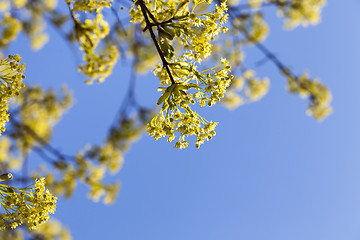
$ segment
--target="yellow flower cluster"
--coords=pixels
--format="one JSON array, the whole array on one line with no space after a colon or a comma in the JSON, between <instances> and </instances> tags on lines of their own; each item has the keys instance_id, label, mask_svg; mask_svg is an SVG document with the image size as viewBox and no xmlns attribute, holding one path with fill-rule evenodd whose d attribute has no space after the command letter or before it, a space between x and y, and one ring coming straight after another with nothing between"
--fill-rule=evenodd
<instances>
[{"instance_id":1,"label":"yellow flower cluster","mask_svg":"<svg viewBox=\"0 0 360 240\"><path fill-rule=\"evenodd\" d=\"M30 229L36 229L36 227L42 223L47 221L50 213L54 213L56 206L56 199L45 187L45 179L42 178L37 180L31 185L27 187L19 189L5 185L0 184L0 203L5 212L0 221L0 229L4 229L8 226L15 228L25 222Z\"/></svg>"},{"instance_id":2,"label":"yellow flower cluster","mask_svg":"<svg viewBox=\"0 0 360 240\"><path fill-rule=\"evenodd\" d=\"M70 233L67 228L64 227L60 222L56 220L50 219L50 220L43 224L42 224L34 230L31 232L36 234L40 239L47 240L71 240L72 238Z\"/></svg>"},{"instance_id":3,"label":"yellow flower cluster","mask_svg":"<svg viewBox=\"0 0 360 240\"><path fill-rule=\"evenodd\" d=\"M25 64L20 64L21 58L19 55L14 55L16 56L9 55L8 58L0 60L0 119L0 135L5 129L5 123L9 120L8 105L8 100L14 97L19 95L20 89L26 85L22 82L25 77L24 72L25 68Z\"/></svg>"},{"instance_id":4,"label":"yellow flower cluster","mask_svg":"<svg viewBox=\"0 0 360 240\"><path fill-rule=\"evenodd\" d=\"M115 184L106 184L102 183L106 170L106 166L93 164L90 160L90 156L85 156L85 152L79 152L75 158L75 162L71 165L65 162L57 162L55 165L57 169L60 173L58 177L56 176L59 174L55 174L44 166L43 166L32 176L37 176L39 172L46 177L48 183L48 187L54 194L58 195L62 195L67 198L71 197L75 190L76 189L78 180L83 182L90 187L90 191L88 194L89 197L95 201L99 200L101 196L105 195L106 203L110 203L115 200L116 195L120 187L120 184L116 182Z\"/></svg>"},{"instance_id":5,"label":"yellow flower cluster","mask_svg":"<svg viewBox=\"0 0 360 240\"><path fill-rule=\"evenodd\" d=\"M21 31L24 31L26 35L30 38L31 47L35 50L39 50L41 48L46 44L49 39L49 35L44 32L46 23L44 15L51 13L57 13L54 10L57 5L57 0L43 0L31 1L31 5L27 0L3 0L0 4L0 9L4 14L1 15L1 19L2 37L0 41L0 48L6 48L10 42L15 40Z\"/></svg>"},{"instance_id":6,"label":"yellow flower cluster","mask_svg":"<svg viewBox=\"0 0 360 240\"><path fill-rule=\"evenodd\" d=\"M10 138L6 136L2 136L0 139L0 169L7 169L18 170L20 169L22 164L22 160L20 156L14 156L14 153L12 152L13 148Z\"/></svg>"},{"instance_id":7,"label":"yellow flower cluster","mask_svg":"<svg viewBox=\"0 0 360 240\"><path fill-rule=\"evenodd\" d=\"M257 101L263 97L268 91L270 83L269 79L266 78L262 80L254 79L252 79L248 80L248 85L244 92L248 97L250 100L251 101Z\"/></svg>"},{"instance_id":8,"label":"yellow flower cluster","mask_svg":"<svg viewBox=\"0 0 360 240\"><path fill-rule=\"evenodd\" d=\"M15 229L7 228L0 231L0 239L9 240L24 240L24 232L19 228ZM0 215L0 219L2 217L1 213Z\"/></svg>"},{"instance_id":9,"label":"yellow flower cluster","mask_svg":"<svg viewBox=\"0 0 360 240\"><path fill-rule=\"evenodd\" d=\"M106 77L110 75L114 66L117 62L119 56L119 52L116 46L110 43L111 42L106 42L102 50L98 49L100 42L106 38L110 31L108 22L104 20L103 16L100 10L102 8L98 8L95 13L96 15L94 19L86 19L84 23L82 23L74 17L73 19L75 28L74 28L77 39L81 45L80 48L84 53L83 59L85 63L79 66L78 69L82 73L89 78L85 83L92 83L95 79L99 83L104 81ZM77 4L88 2L89 1L79 1L74 3L72 13L75 17L75 13Z\"/></svg>"},{"instance_id":10,"label":"yellow flower cluster","mask_svg":"<svg viewBox=\"0 0 360 240\"><path fill-rule=\"evenodd\" d=\"M263 2L263 0L248 0L248 5L253 8L256 8L261 7L261 6Z\"/></svg>"},{"instance_id":11,"label":"yellow flower cluster","mask_svg":"<svg viewBox=\"0 0 360 240\"><path fill-rule=\"evenodd\" d=\"M72 104L72 94L67 90L65 86L62 89L62 96L57 94L52 88L47 91L43 90L40 86L32 86L24 89L16 99L15 105L19 106L19 115L21 119L21 124L25 126L33 132L44 141L48 141L52 134L53 127L66 111ZM33 146L38 143L36 138L35 140L31 133L25 129L25 131L22 131L21 138L16 139L18 147L23 151L26 152L30 151Z\"/></svg>"},{"instance_id":12,"label":"yellow flower cluster","mask_svg":"<svg viewBox=\"0 0 360 240\"><path fill-rule=\"evenodd\" d=\"M326 0L289 0L291 1L283 0L271 0L271 2L275 2L278 6L280 16L286 17L285 28L294 28L300 25L307 26L310 24L314 25L320 22L321 16L321 9L326 5Z\"/></svg>"},{"instance_id":13,"label":"yellow flower cluster","mask_svg":"<svg viewBox=\"0 0 360 240\"><path fill-rule=\"evenodd\" d=\"M40 168L40 174L46 176L49 189L57 195L63 195L66 197L71 197L79 181L85 183L90 189L88 197L97 202L102 198L103 203L110 204L114 202L120 189L120 183L118 182L111 184L104 183L104 178L107 171L113 174L117 173L121 168L124 161L123 155L133 141L136 141L145 128L146 123L148 123L152 115L150 111L145 109L140 109L139 114L134 116L130 119L126 118L120 119L117 125L113 126L103 146L87 146L85 150L79 152L75 157L74 161L57 161L54 166L61 174L55 174L44 167Z\"/></svg>"},{"instance_id":14,"label":"yellow flower cluster","mask_svg":"<svg viewBox=\"0 0 360 240\"><path fill-rule=\"evenodd\" d=\"M265 22L261 13L253 13L255 14L246 15L248 14L240 15L233 19L233 23L234 29L236 29L241 32L245 33L247 40L250 44L261 42L265 40L268 34L269 30L269 28L266 22Z\"/></svg>"},{"instance_id":15,"label":"yellow flower cluster","mask_svg":"<svg viewBox=\"0 0 360 240\"><path fill-rule=\"evenodd\" d=\"M84 23L78 22L78 20L77 19L75 23L75 28L77 40L81 43L81 47L80 48L85 51L89 50L90 49L94 49L99 45L100 41L106 37L109 33L110 30L108 22L104 20L102 13L96 13L96 17L93 19L86 19Z\"/></svg>"},{"instance_id":16,"label":"yellow flower cluster","mask_svg":"<svg viewBox=\"0 0 360 240\"><path fill-rule=\"evenodd\" d=\"M243 45L243 42L237 41L233 38L227 38L220 42L216 42L213 47L213 53L211 57L212 59L216 61L222 57L225 57L229 62L231 67L236 70L237 69L241 69L243 63L245 58L245 54L243 49L241 48L245 45ZM236 33L235 33L234 29L232 29L227 32L227 35L232 34L238 34ZM236 72L232 72L233 74Z\"/></svg>"},{"instance_id":17,"label":"yellow flower cluster","mask_svg":"<svg viewBox=\"0 0 360 240\"><path fill-rule=\"evenodd\" d=\"M84 182L90 189L88 196L90 198L94 201L99 201L104 195L103 202L106 204L110 204L114 202L120 189L120 183L116 182L112 184L103 183L103 179L105 175L107 168L111 168L110 167L107 162L97 164L90 160L100 160L91 155L95 153L104 154L104 150L98 148L88 150L94 150L91 152L87 151L83 152L79 152L76 157L76 169L72 170L72 179L66 179L65 176L71 172L67 173L66 171L63 171L64 179L71 183L71 185L75 187L77 178ZM118 161L121 167L123 160L123 156L117 152L116 155L106 156L107 157L111 157L106 159L111 161L113 163ZM65 190L66 190L66 186L62 186L61 182L58 182L57 185ZM104 155L100 155L100 157L104 157ZM66 196L69 197L68 193ZM100 152L96 152L97 150Z\"/></svg>"},{"instance_id":18,"label":"yellow flower cluster","mask_svg":"<svg viewBox=\"0 0 360 240\"><path fill-rule=\"evenodd\" d=\"M251 43L261 42L264 41L268 34L269 30L268 26L264 20L261 14L255 14L253 15L252 16L250 26L251 31L249 31L249 35L248 37Z\"/></svg>"},{"instance_id":19,"label":"yellow flower cluster","mask_svg":"<svg viewBox=\"0 0 360 240\"><path fill-rule=\"evenodd\" d=\"M264 79L256 78L254 70L247 69L243 72L242 76L234 78L229 89L227 94L221 102L223 104L228 108L232 110L245 103L248 103L260 100L264 95L268 92L270 83L269 79L265 78Z\"/></svg>"},{"instance_id":20,"label":"yellow flower cluster","mask_svg":"<svg viewBox=\"0 0 360 240\"><path fill-rule=\"evenodd\" d=\"M226 14L227 8L226 2L222 2L220 6L215 5L214 11L203 14L195 14L196 8L200 3L205 2L210 5L211 1L196 1L196 2L189 16L189 21L185 24L186 28L181 29L180 31L176 33L182 39L181 43L183 44L185 49L189 49L189 51L185 52L185 56L189 59L194 59L199 62L201 62L201 60L210 56L212 49L212 45L209 43L220 33L229 30L223 25L227 22L228 14Z\"/></svg>"},{"instance_id":21,"label":"yellow flower cluster","mask_svg":"<svg viewBox=\"0 0 360 240\"><path fill-rule=\"evenodd\" d=\"M309 107L307 113L315 118L320 121L333 112L330 106L331 98L332 98L331 93L326 86L320 83L319 79L309 79L307 72L298 77L288 76L288 88L289 92L298 94L303 97L310 97L310 102Z\"/></svg>"},{"instance_id":22,"label":"yellow flower cluster","mask_svg":"<svg viewBox=\"0 0 360 240\"><path fill-rule=\"evenodd\" d=\"M110 184L102 184L101 181L107 169L113 174L117 173L120 169L124 161L123 156L124 152L128 150L131 143L137 140L144 129L147 122L149 121L152 114L148 109L140 109L139 114L135 115L131 118L121 118L118 123L110 129L110 132L104 145L101 147L94 146L85 152L84 156L100 164L93 170L98 172L98 175L93 172L88 173L87 182L90 187L90 193L87 195L97 202L103 194L104 196L103 203L108 204L113 203L120 188L120 183Z\"/></svg>"},{"instance_id":23,"label":"yellow flower cluster","mask_svg":"<svg viewBox=\"0 0 360 240\"><path fill-rule=\"evenodd\" d=\"M2 30L0 42L0 48L6 48L10 42L15 40L22 29L22 25L20 21L17 19L13 17L8 13L5 13L1 22L1 27L3 28Z\"/></svg>"},{"instance_id":24,"label":"yellow flower cluster","mask_svg":"<svg viewBox=\"0 0 360 240\"><path fill-rule=\"evenodd\" d=\"M4 0L0 2L0 12L4 12L0 16L0 24L1 22L0 33L1 37L0 42L0 48L7 48L10 42L15 41L20 32L23 30L30 40L31 46L34 50L39 50L49 41L49 35L44 31L46 27L46 18L48 18L53 25L57 27L59 32L64 35L63 37L69 40L76 38L80 44L81 51L84 51L84 64L80 65L78 69L89 78L86 82L90 83L94 80L101 82L111 74L113 68L116 63L119 56L119 52L116 46L109 41L103 41L108 35L110 31L108 22L104 20L101 9L111 7L112 0L65 0L71 10L71 18L67 15L55 10L58 0L41 0L31 1L30 5L27 0ZM67 30L61 28L70 19L72 19L74 24L74 32L67 36ZM89 13L96 17L85 20L83 24L78 18L77 12L84 14Z\"/></svg>"},{"instance_id":25,"label":"yellow flower cluster","mask_svg":"<svg viewBox=\"0 0 360 240\"><path fill-rule=\"evenodd\" d=\"M112 0L101 0L103 1L95 0L65 0L69 3L67 4L73 4L74 9L81 12L89 12L91 13L95 11L96 12L100 11L102 8L107 7L111 7Z\"/></svg>"},{"instance_id":26,"label":"yellow flower cluster","mask_svg":"<svg viewBox=\"0 0 360 240\"><path fill-rule=\"evenodd\" d=\"M54 11L58 3L58 0L37 0L37 5L41 6L44 10L49 11L49 12ZM25 0L23 0L16 0L20 2L23 1Z\"/></svg>"},{"instance_id":27,"label":"yellow flower cluster","mask_svg":"<svg viewBox=\"0 0 360 240\"><path fill-rule=\"evenodd\" d=\"M91 84L95 79L99 83L103 82L112 72L112 70L116 63L119 56L119 53L117 47L113 45L106 44L105 48L102 50L98 50L95 52L90 51L85 53L84 58L85 64L79 66L78 70L90 78L85 83Z\"/></svg>"},{"instance_id":28,"label":"yellow flower cluster","mask_svg":"<svg viewBox=\"0 0 360 240\"><path fill-rule=\"evenodd\" d=\"M31 47L35 50L39 50L47 43L49 39L49 35L44 31L46 27L46 23L45 19L48 12L53 12L57 5L57 0L39 0L32 4L29 4L29 8L23 8L23 16L23 20L22 20L24 28L25 33L29 36L31 43ZM24 16L30 16L30 19L29 19Z\"/></svg>"},{"instance_id":29,"label":"yellow flower cluster","mask_svg":"<svg viewBox=\"0 0 360 240\"><path fill-rule=\"evenodd\" d=\"M211 43L219 33L228 31L225 25L228 18L226 2L222 2L220 6L216 5L213 11L202 13L197 12L204 5L210 5L212 1L208 0L185 1L184 2L157 0L154 4L141 2L130 9L131 23L141 23L145 29L157 26L158 39L156 40L161 50L160 54L168 61L165 66L163 59L163 66L159 64L155 69L154 73L158 76L161 85L167 86L158 89L164 91L157 104L162 104L161 110L148 125L147 132L156 139L167 137L168 142L174 141L177 131L180 135L175 147L184 148L188 146L188 142L185 137L193 135L197 136L196 147L200 147L204 141L212 138L215 134L214 130L217 123L208 121L191 109L189 105L198 102L200 106L212 106L223 98L227 88L230 84L232 76L228 76L231 68L227 60L221 58L221 64L203 71L198 71L196 65L209 56L213 47ZM173 46L180 42L181 50L177 50L182 55L178 55Z\"/></svg>"},{"instance_id":30,"label":"yellow flower cluster","mask_svg":"<svg viewBox=\"0 0 360 240\"><path fill-rule=\"evenodd\" d=\"M151 46L147 45L133 44L137 46L133 48L134 50L134 54L136 57L135 65L135 69L136 73L143 74L148 73L148 72L153 70L156 65L158 64L159 58L157 54L156 53L156 48L155 50L151 44Z\"/></svg>"},{"instance_id":31,"label":"yellow flower cluster","mask_svg":"<svg viewBox=\"0 0 360 240\"><path fill-rule=\"evenodd\" d=\"M155 2L156 8L152 7L151 3L147 4L149 10L158 22L162 22L169 21L160 28L159 29L159 37L160 45L165 56L172 58L174 49L170 44L172 40L176 39L181 42L183 49L185 50L184 55L188 60L194 59L199 62L206 58L211 54L212 46L210 41L214 40L219 33L228 31L224 25L228 18L226 1L222 2L220 6L216 5L213 11L206 13L197 13L197 7L204 3L209 5L213 1L198 0L190 4L190 1L179 2L174 0L156 0ZM134 23L144 23L144 18L142 14L140 6L134 7L130 10L130 21ZM190 10L190 5L193 8Z\"/></svg>"},{"instance_id":32,"label":"yellow flower cluster","mask_svg":"<svg viewBox=\"0 0 360 240\"><path fill-rule=\"evenodd\" d=\"M189 68L185 67L181 67L181 62L178 64L181 68L173 68L177 64L172 64L175 77L177 72L175 69L186 71L187 79L164 88L158 88L164 92L158 101L158 105L163 104L160 112L151 121L148 125L147 131L156 140L162 137L168 137L167 142L172 142L176 137L175 132L181 133L175 147L178 148L184 148L188 146L188 142L184 137L193 135L197 136L196 145L197 148L207 140L212 138L215 134L215 128L217 123L208 121L191 109L189 105L198 102L200 106L212 106L223 98L227 88L230 84L232 76L228 76L231 69L229 64L225 59L221 59L221 64L211 69L208 69L201 72L197 71L193 65ZM217 71L215 69L223 65L221 69Z\"/></svg>"},{"instance_id":33,"label":"yellow flower cluster","mask_svg":"<svg viewBox=\"0 0 360 240\"><path fill-rule=\"evenodd\" d=\"M31 20L25 24L25 29L24 29L26 33L29 37L31 42L31 47L35 50L39 50L47 43L49 39L49 35L48 34L44 32L46 25L45 21L43 18L42 14L34 10Z\"/></svg>"},{"instance_id":34,"label":"yellow flower cluster","mask_svg":"<svg viewBox=\"0 0 360 240\"><path fill-rule=\"evenodd\" d=\"M14 0L12 1L15 9L18 9L23 7L26 6L26 5L28 1L29 0Z\"/></svg>"},{"instance_id":35,"label":"yellow flower cluster","mask_svg":"<svg viewBox=\"0 0 360 240\"><path fill-rule=\"evenodd\" d=\"M7 240L24 240L30 238L24 237L31 233L33 240L37 239L48 240L71 240L72 237L68 229L64 226L58 221L53 219L49 219L48 221L40 225L35 229L31 230L23 228L15 228L17 229L6 228L0 231L0 239ZM0 213L0 218L2 217Z\"/></svg>"}]
</instances>

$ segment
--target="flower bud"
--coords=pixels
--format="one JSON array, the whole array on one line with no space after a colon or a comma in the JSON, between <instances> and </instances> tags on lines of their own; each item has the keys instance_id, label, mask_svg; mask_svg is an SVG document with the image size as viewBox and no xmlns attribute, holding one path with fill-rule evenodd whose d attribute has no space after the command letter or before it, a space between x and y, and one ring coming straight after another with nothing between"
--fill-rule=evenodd
<instances>
[{"instance_id":1,"label":"flower bud","mask_svg":"<svg viewBox=\"0 0 360 240\"><path fill-rule=\"evenodd\" d=\"M11 180L13 177L14 176L10 173L7 173L0 175L0 182L3 181Z\"/></svg>"}]
</instances>

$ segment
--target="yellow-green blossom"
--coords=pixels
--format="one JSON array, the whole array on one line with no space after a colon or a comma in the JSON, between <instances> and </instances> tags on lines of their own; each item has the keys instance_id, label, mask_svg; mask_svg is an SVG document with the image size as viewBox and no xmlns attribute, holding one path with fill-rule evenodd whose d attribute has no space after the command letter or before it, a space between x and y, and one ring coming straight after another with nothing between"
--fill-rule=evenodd
<instances>
[{"instance_id":1,"label":"yellow-green blossom","mask_svg":"<svg viewBox=\"0 0 360 240\"><path fill-rule=\"evenodd\" d=\"M306 113L321 121L327 116L332 113L332 109L330 103L332 98L331 93L326 86L325 86L317 79L310 79L307 73L305 73L300 76L296 77L289 75L287 76L288 80L288 88L289 92L298 94L303 97L310 97L310 102L309 107Z\"/></svg>"},{"instance_id":2,"label":"yellow-green blossom","mask_svg":"<svg viewBox=\"0 0 360 240\"><path fill-rule=\"evenodd\" d=\"M56 206L56 199L45 187L45 179L41 178L29 186L19 189L5 185L0 184L0 203L4 211L2 218L0 221L0 229L4 229L8 226L14 228L25 223L30 229L34 229L42 223L47 221L50 213L54 213Z\"/></svg>"},{"instance_id":3,"label":"yellow-green blossom","mask_svg":"<svg viewBox=\"0 0 360 240\"><path fill-rule=\"evenodd\" d=\"M16 56L9 55L8 58L0 60L0 135L5 129L5 123L9 120L8 105L8 100L18 95L19 95L20 89L26 85L22 82L25 77L24 72L25 68L25 64L20 64L21 58L19 55L14 55Z\"/></svg>"},{"instance_id":4,"label":"yellow-green blossom","mask_svg":"<svg viewBox=\"0 0 360 240\"><path fill-rule=\"evenodd\" d=\"M286 21L285 23L285 27L290 29L298 26L299 25L307 26L310 24L314 25L320 22L321 16L321 12L326 3L326 0L300 0L280 1L270 0L273 2L278 3L279 15L285 17Z\"/></svg>"},{"instance_id":5,"label":"yellow-green blossom","mask_svg":"<svg viewBox=\"0 0 360 240\"><path fill-rule=\"evenodd\" d=\"M230 84L232 76L229 73L231 68L229 64L225 59L221 59L221 64L210 69L199 72L193 64L189 67L185 67L183 62L175 63L170 66L173 71L175 76L183 74L186 72L188 78L166 87L159 88L159 90L164 91L157 103L158 105L162 104L162 107L158 115L154 117L148 125L147 131L156 140L162 137L167 137L167 142L172 142L176 137L177 131L180 135L175 147L178 148L183 148L187 147L189 142L185 140L185 137L194 135L197 136L196 145L197 148L207 140L212 138L216 134L214 130L217 123L206 120L197 113L191 109L190 105L198 102L200 106L212 106L223 98L227 88Z\"/></svg>"},{"instance_id":6,"label":"yellow-green blossom","mask_svg":"<svg viewBox=\"0 0 360 240\"><path fill-rule=\"evenodd\" d=\"M250 69L246 69L240 77L235 77L232 81L231 85L228 92L222 102L226 107L232 110L241 105L245 103L248 103L260 100L269 90L270 82L267 78L262 79L255 77L256 72Z\"/></svg>"},{"instance_id":7,"label":"yellow-green blossom","mask_svg":"<svg viewBox=\"0 0 360 240\"><path fill-rule=\"evenodd\" d=\"M96 12L102 11L101 10L102 8L107 7L107 8L111 7L112 0L101 0L103 1L95 0L69 0L67 1L73 4L73 6L74 10L82 12L89 12L91 13L95 11Z\"/></svg>"}]
</instances>

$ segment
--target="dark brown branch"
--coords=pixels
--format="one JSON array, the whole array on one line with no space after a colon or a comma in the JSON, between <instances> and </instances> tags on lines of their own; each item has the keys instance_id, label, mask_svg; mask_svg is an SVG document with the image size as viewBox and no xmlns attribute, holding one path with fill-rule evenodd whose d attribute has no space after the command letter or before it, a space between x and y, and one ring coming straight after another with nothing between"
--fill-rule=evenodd
<instances>
[{"instance_id":1,"label":"dark brown branch","mask_svg":"<svg viewBox=\"0 0 360 240\"><path fill-rule=\"evenodd\" d=\"M153 21L156 25L158 22L151 12L146 6L143 1L144 0L141 0L141 1L145 8L145 10L149 16Z\"/></svg>"},{"instance_id":2,"label":"dark brown branch","mask_svg":"<svg viewBox=\"0 0 360 240\"><path fill-rule=\"evenodd\" d=\"M150 25L145 25L147 26L143 29L143 33L144 32L151 27L157 26L158 27L159 27L166 24L171 23L173 20L173 18L170 19L163 22L160 22L150 23Z\"/></svg>"},{"instance_id":3,"label":"dark brown branch","mask_svg":"<svg viewBox=\"0 0 360 240\"><path fill-rule=\"evenodd\" d=\"M260 43L255 43L255 47L261 51L265 56L267 58L275 64L281 71L284 75L291 75L289 68L284 65L270 50L265 47L266 46Z\"/></svg>"},{"instance_id":4,"label":"dark brown branch","mask_svg":"<svg viewBox=\"0 0 360 240\"><path fill-rule=\"evenodd\" d=\"M150 18L152 19L154 23L151 23L150 21L150 25L148 25L145 27L143 31L147 31L145 30L150 26L157 26L159 27L172 22L175 20L180 20L186 17L187 16L189 15L187 14L183 16L177 17L174 16L167 20L162 22L158 22L155 18L151 12L147 7L146 10Z\"/></svg>"},{"instance_id":5,"label":"dark brown branch","mask_svg":"<svg viewBox=\"0 0 360 240\"><path fill-rule=\"evenodd\" d=\"M140 5L146 24L146 28L144 29L148 29L153 42L162 61L163 65L165 68L170 78L172 84L176 84L175 80L174 80L170 70L169 65L160 47L152 28L153 27L152 24L149 19L149 16L152 16L154 22L157 23L158 23L151 13L148 17L148 13L149 11L146 6L143 0L139 0L136 2Z\"/></svg>"}]
</instances>

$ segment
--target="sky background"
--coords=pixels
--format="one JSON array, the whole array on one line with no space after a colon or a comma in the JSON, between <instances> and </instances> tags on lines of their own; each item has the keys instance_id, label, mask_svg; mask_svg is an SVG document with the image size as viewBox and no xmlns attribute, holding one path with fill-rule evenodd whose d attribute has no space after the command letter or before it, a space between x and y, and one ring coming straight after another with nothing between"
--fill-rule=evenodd
<instances>
[{"instance_id":1,"label":"sky background","mask_svg":"<svg viewBox=\"0 0 360 240\"><path fill-rule=\"evenodd\" d=\"M70 228L74 239L179 240L305 240L356 240L360 239L360 98L359 65L360 47L359 16L360 0L347 0L343 1L329 1L323 12L322 23L314 27L298 28L292 31L283 31L283 21L277 18L274 9L270 7L265 16L271 27L270 34L265 44L270 49L298 75L306 69L311 77L317 77L332 90L334 113L321 123L306 115L308 100L286 93L285 80L270 62L256 69L259 76L268 76L271 80L271 90L261 101L230 111L220 105L203 111L207 119L219 122L216 137L196 150L192 144L185 150L175 149L164 140L155 141L146 134L125 154L125 163L119 174L109 178L109 181L121 180L122 189L115 204L109 206L93 202L86 197L88 188L80 184L73 198L67 200L60 197L54 217ZM27 83L57 88L64 82L73 90L76 102L60 123L56 125L52 145L68 153L75 152L88 143L102 143L120 105L126 91L130 74L127 68L130 64L117 67L113 75L103 83L88 86L83 83L84 79L76 70L76 59L66 44L52 29L48 28L52 40L40 51L34 52L29 49L28 40L23 38L13 44L10 53L19 53L26 64ZM148 107L154 106L159 96L157 79L151 75L138 77L136 92L139 101ZM247 50L247 66L251 67L263 57L254 47ZM38 164L34 159L33 166Z\"/></svg>"}]
</instances>

